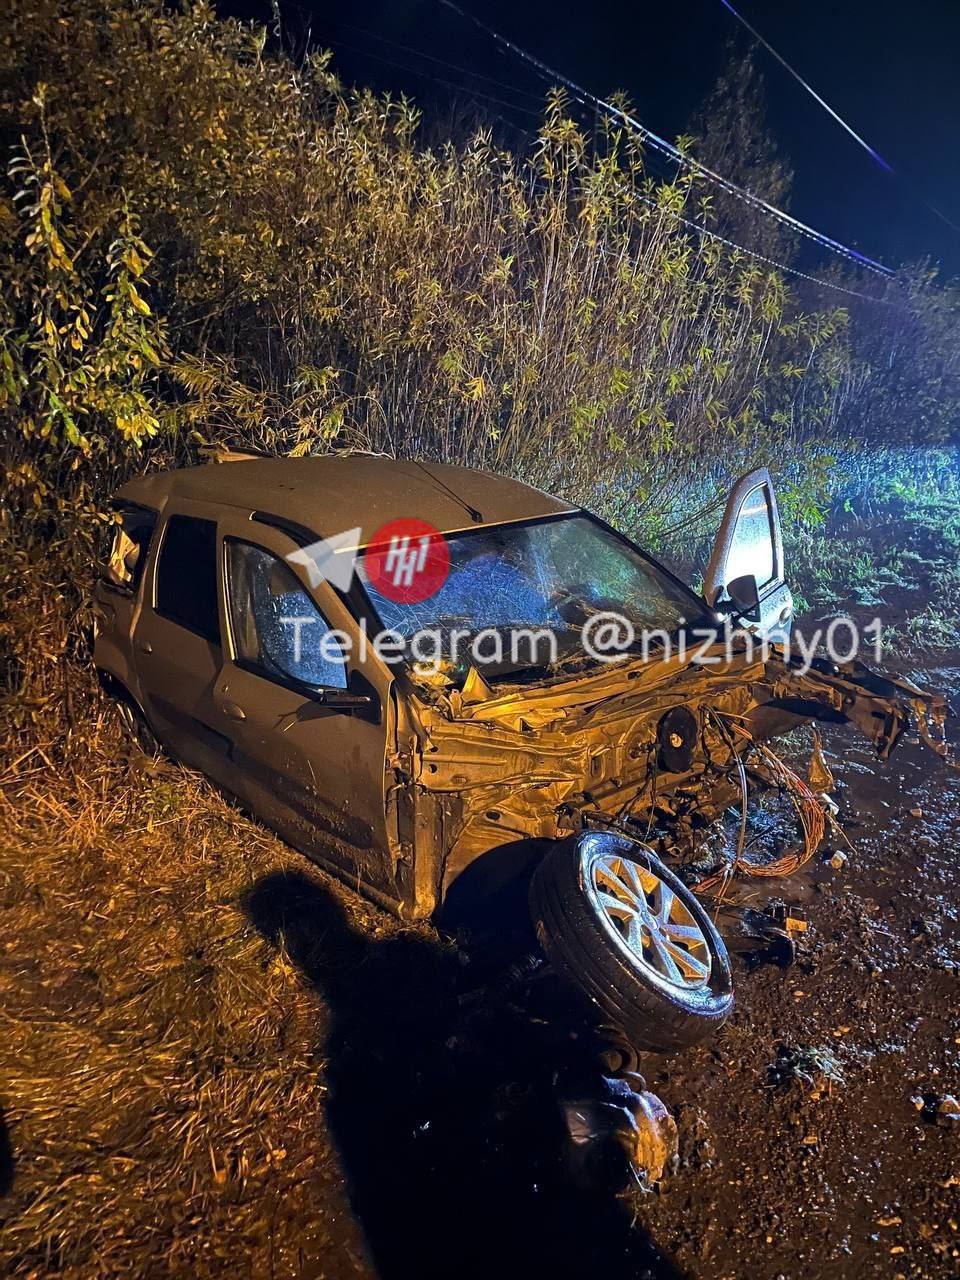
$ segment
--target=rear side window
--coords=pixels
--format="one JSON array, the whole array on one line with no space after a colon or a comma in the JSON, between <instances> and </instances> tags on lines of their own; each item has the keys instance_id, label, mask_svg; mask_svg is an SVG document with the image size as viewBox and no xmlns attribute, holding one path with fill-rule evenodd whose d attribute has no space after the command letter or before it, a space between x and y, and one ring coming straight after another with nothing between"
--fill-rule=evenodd
<instances>
[{"instance_id":1,"label":"rear side window","mask_svg":"<svg viewBox=\"0 0 960 1280\"><path fill-rule=\"evenodd\" d=\"M216 522L174 514L167 522L159 555L156 591L156 612L216 644L220 645L220 636L217 597Z\"/></svg>"},{"instance_id":2,"label":"rear side window","mask_svg":"<svg viewBox=\"0 0 960 1280\"><path fill-rule=\"evenodd\" d=\"M151 538L157 522L157 512L145 508L132 506L117 510L115 523L109 526L110 543L108 547L104 569L105 580L112 586L133 593L137 591L141 580Z\"/></svg>"}]
</instances>

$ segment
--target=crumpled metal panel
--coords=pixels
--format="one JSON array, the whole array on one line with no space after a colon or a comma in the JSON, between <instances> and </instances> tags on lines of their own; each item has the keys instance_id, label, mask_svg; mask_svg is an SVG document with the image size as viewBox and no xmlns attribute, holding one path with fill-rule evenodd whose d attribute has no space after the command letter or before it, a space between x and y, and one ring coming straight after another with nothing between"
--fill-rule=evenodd
<instances>
[{"instance_id":1,"label":"crumpled metal panel","mask_svg":"<svg viewBox=\"0 0 960 1280\"><path fill-rule=\"evenodd\" d=\"M441 812L437 849L416 848L416 858L440 862L433 885L439 898L466 867L487 850L521 838L554 838L580 828L585 813L602 816L641 815L673 794L701 795L706 802L714 790L726 804L724 780L735 764L730 743L714 730L707 709L738 718L759 739L807 719L850 721L864 732L884 760L910 726L941 756L949 756L943 741L946 701L905 680L878 675L860 663L800 671L786 662L780 651L729 653L719 644L696 663L680 660L626 662L576 680L514 688L505 694L479 686L471 702L458 692L435 693L433 702L416 700L417 735L410 768L422 804L432 799ZM700 722L700 737L687 772L667 775L657 764L657 726L665 713L679 705L689 708Z\"/></svg>"}]
</instances>

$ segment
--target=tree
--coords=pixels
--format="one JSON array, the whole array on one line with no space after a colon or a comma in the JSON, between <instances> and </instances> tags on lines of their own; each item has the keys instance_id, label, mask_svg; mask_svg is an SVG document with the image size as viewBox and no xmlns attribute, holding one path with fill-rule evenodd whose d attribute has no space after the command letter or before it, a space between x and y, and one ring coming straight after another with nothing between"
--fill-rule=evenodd
<instances>
[{"instance_id":1,"label":"tree","mask_svg":"<svg viewBox=\"0 0 960 1280\"><path fill-rule=\"evenodd\" d=\"M694 155L719 174L782 210L788 210L794 171L781 155L766 120L765 83L752 54L743 54L730 45L727 65L691 124ZM725 236L773 260L789 264L796 253L796 237L777 220L710 185L710 209L719 231Z\"/></svg>"}]
</instances>

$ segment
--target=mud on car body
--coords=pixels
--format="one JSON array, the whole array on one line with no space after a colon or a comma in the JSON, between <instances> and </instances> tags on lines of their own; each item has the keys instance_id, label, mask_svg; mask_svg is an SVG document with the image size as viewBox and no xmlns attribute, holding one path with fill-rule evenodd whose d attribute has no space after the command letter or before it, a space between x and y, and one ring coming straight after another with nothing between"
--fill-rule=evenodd
<instances>
[{"instance_id":1,"label":"mud on car body","mask_svg":"<svg viewBox=\"0 0 960 1280\"><path fill-rule=\"evenodd\" d=\"M158 744L235 795L286 840L380 903L410 918L437 917L519 875L531 875L530 901L539 941L555 967L607 1022L621 1028L639 1049L674 1050L703 1038L727 1017L734 999L726 948L698 897L668 863L730 806L785 782L764 745L771 736L811 719L854 722L884 759L911 726L942 752L943 699L854 663L801 666L779 645L759 650L750 639L784 640L791 614L775 495L765 470L743 477L730 496L701 597L640 549L588 513L515 481L467 469L357 455L307 459L257 459L150 475L127 484L117 496L114 538L96 594L100 618L94 660L135 736L150 750ZM349 529L361 550L386 523L414 517L443 534L451 573L430 599L399 605L356 577L347 586L312 579L301 549ZM495 630L519 623L552 629L558 649L548 664L515 660L484 667L451 661L428 672L411 657L389 663L360 641L360 632L386 627L408 636L421 626ZM590 617L610 609L668 636L694 624L731 622L735 638L669 651L626 651L612 664L593 660L573 641ZM289 619L310 622L310 645L292 661ZM332 629L353 641L341 654L318 642Z\"/></svg>"}]
</instances>

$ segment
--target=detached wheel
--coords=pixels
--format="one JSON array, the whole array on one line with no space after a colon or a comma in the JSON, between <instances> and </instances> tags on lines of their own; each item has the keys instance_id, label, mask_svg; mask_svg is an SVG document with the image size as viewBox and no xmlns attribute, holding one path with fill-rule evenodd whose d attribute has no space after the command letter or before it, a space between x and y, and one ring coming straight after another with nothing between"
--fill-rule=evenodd
<instances>
[{"instance_id":1,"label":"detached wheel","mask_svg":"<svg viewBox=\"0 0 960 1280\"><path fill-rule=\"evenodd\" d=\"M701 904L682 882L644 845L612 832L588 832L556 844L539 864L531 883L530 906L539 941L558 974L588 999L604 1020L620 1027L637 1048L657 1052L674 1052L704 1040L725 1021L734 1005L730 967L725 946Z\"/></svg>"}]
</instances>

